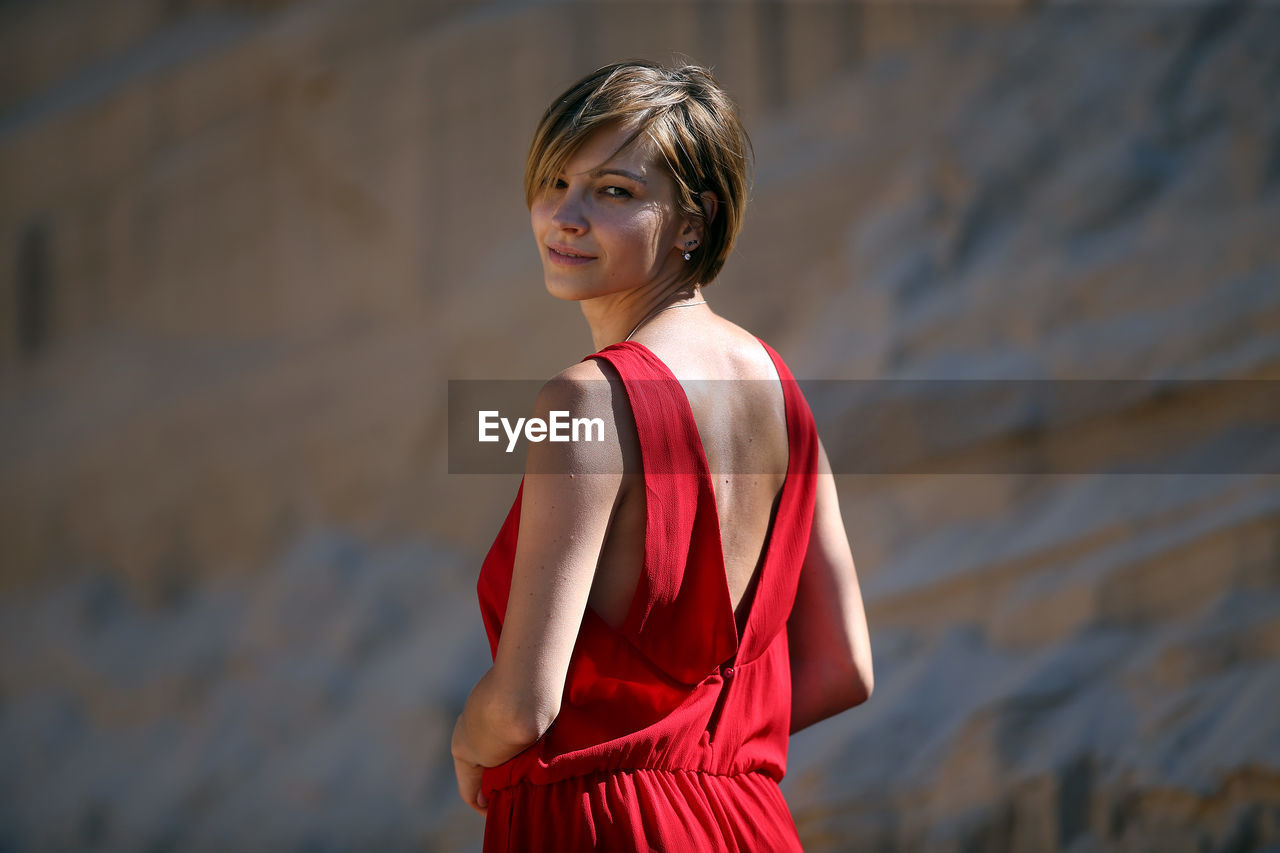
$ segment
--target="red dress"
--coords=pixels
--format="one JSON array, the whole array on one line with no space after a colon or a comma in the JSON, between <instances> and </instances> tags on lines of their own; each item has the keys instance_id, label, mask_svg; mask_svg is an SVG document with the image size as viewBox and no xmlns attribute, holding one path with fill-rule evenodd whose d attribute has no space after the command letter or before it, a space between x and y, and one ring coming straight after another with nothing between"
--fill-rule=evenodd
<instances>
[{"instance_id":1,"label":"red dress","mask_svg":"<svg viewBox=\"0 0 1280 853\"><path fill-rule=\"evenodd\" d=\"M622 378L636 421L647 496L644 563L625 624L616 631L588 606L571 658L560 713L541 739L505 763L484 772L481 786L489 802L484 841L485 851L542 850L800 851L796 827L777 783L784 776L789 733L791 688L786 626L808 542L814 505L817 438L810 409L780 356L764 343L782 381L789 447L788 471L742 636L738 635L724 568L717 511L706 459L687 397L668 367L642 344L623 341L587 357L607 360ZM524 484L481 568L477 592L492 653L496 652L508 598Z\"/></svg>"}]
</instances>

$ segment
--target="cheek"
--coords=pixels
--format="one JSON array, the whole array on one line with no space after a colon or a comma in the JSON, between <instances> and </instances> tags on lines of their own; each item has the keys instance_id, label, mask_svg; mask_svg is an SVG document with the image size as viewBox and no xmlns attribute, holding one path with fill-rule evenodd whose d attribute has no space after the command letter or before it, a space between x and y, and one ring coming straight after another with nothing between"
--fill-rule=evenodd
<instances>
[{"instance_id":1,"label":"cheek","mask_svg":"<svg viewBox=\"0 0 1280 853\"><path fill-rule=\"evenodd\" d=\"M633 247L634 251L649 257L661 255L665 231L663 217L660 210L646 208L630 219L620 233L627 245Z\"/></svg>"},{"instance_id":2,"label":"cheek","mask_svg":"<svg viewBox=\"0 0 1280 853\"><path fill-rule=\"evenodd\" d=\"M537 235L544 226L547 220L547 207L545 202L535 201L530 207L530 221L532 230Z\"/></svg>"}]
</instances>

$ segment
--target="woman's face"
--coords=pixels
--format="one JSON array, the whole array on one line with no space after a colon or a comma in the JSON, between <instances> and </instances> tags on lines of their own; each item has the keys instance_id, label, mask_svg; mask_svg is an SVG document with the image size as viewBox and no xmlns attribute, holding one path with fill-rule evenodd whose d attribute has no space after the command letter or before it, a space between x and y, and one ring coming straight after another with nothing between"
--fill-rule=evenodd
<instances>
[{"instance_id":1,"label":"woman's face","mask_svg":"<svg viewBox=\"0 0 1280 853\"><path fill-rule=\"evenodd\" d=\"M675 206L675 185L668 173L655 162L653 143L643 134L623 150L618 150L630 134L627 126L605 126L589 137L568 161L564 171L531 204L531 223L543 263L546 287L551 294L565 300L583 300L674 280L682 273L684 240L696 239Z\"/></svg>"}]
</instances>

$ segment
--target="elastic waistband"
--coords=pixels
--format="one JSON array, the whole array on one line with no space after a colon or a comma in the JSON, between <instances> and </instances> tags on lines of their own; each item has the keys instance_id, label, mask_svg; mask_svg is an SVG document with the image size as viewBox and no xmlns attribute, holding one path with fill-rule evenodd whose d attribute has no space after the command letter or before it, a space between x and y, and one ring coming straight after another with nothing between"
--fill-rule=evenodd
<instances>
[{"instance_id":1,"label":"elastic waistband","mask_svg":"<svg viewBox=\"0 0 1280 853\"><path fill-rule=\"evenodd\" d=\"M549 788L567 783L582 783L613 776L631 774L643 774L677 776L693 776L718 779L745 779L757 776L780 782L764 768L756 768L730 773L720 773L698 768L628 767L622 767L575 773L544 782L535 781L526 777L514 781L509 784L488 789L494 793L519 787L526 786Z\"/></svg>"}]
</instances>

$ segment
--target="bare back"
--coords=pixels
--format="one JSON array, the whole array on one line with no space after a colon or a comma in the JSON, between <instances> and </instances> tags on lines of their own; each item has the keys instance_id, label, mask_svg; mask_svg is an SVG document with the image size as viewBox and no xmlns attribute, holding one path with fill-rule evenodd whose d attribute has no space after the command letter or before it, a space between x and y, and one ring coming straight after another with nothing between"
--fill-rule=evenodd
<instances>
[{"instance_id":1,"label":"bare back","mask_svg":"<svg viewBox=\"0 0 1280 853\"><path fill-rule=\"evenodd\" d=\"M668 366L684 387L706 455L717 506L729 594L741 633L789 461L784 399L777 372L767 352L753 335L726 320L708 312L685 323L644 330L633 339L645 345ZM588 603L608 623L618 628L625 620L641 569L644 550L645 498L642 478L627 477L602 549ZM624 454L638 446L632 421L623 439Z\"/></svg>"}]
</instances>

